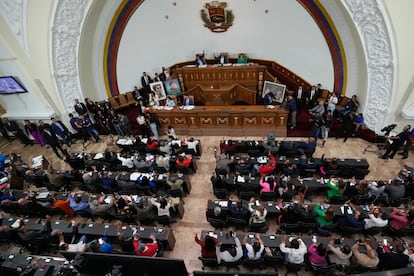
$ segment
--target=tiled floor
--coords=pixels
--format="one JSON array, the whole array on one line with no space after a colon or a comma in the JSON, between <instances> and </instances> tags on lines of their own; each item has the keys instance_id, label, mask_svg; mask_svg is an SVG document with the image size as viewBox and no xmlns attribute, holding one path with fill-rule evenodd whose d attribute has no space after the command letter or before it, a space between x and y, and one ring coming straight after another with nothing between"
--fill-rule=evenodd
<instances>
[{"instance_id":1,"label":"tiled floor","mask_svg":"<svg viewBox=\"0 0 414 276\"><path fill-rule=\"evenodd\" d=\"M165 256L180 259L184 259L189 272L196 270L201 270L201 265L198 257L200 254L200 247L193 241L194 233L199 233L204 229L211 229L205 218L205 213L207 200L213 198L210 179L215 167L214 152L214 148L218 147L221 137L207 136L209 137L195 137L201 140L203 153L201 157L197 162L198 168L197 174L191 176L192 186L192 191L190 195L185 198L185 214L182 220L172 225L173 230L177 241L173 252L165 252ZM314 156L319 157L323 154L327 157L335 157L354 158L358 157L367 159L370 165L370 172L366 179L388 179L394 177L402 166L406 164L410 166L414 166L414 158L411 153L409 158L404 160L398 155L392 160L383 160L378 158L379 153L367 152L364 155L364 149L372 144L357 138L351 138L345 143L340 139L330 138L323 149L319 144ZM41 148L38 144L31 147L22 148L18 140L11 143L3 142L0 151L4 154L15 152L21 153L22 160L30 164L31 158L38 155L44 155L49 161L53 163L54 168L69 169L69 167L64 161L57 158L51 149ZM104 139L102 143L93 143L88 146L86 152L103 152L107 147L110 150L118 151L119 149L113 145L113 140L109 137ZM82 143L78 141L78 143L69 148L69 152L80 152L82 149ZM274 233L277 228L275 221L271 223L268 233ZM246 139L246 137L232 137L233 140ZM262 139L265 137L247 137L247 139ZM375 144L370 149L376 149ZM301 138L288 138L291 140ZM279 272L283 271L282 267Z\"/></svg>"}]
</instances>

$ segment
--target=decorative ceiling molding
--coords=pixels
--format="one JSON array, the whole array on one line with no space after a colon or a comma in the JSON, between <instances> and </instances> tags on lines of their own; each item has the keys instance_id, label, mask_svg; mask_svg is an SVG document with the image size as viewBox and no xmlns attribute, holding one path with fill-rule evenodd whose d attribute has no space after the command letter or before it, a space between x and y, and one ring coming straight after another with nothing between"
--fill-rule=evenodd
<instances>
[{"instance_id":1,"label":"decorative ceiling molding","mask_svg":"<svg viewBox=\"0 0 414 276\"><path fill-rule=\"evenodd\" d=\"M52 65L53 75L57 89L65 109L65 113L73 112L73 103L76 98L83 100L83 95L81 88L79 74L79 49L80 37L85 19L93 0L80 0L76 1L70 0L61 0L56 2L55 13L53 17L51 43Z\"/></svg>"},{"instance_id":2,"label":"decorative ceiling molding","mask_svg":"<svg viewBox=\"0 0 414 276\"><path fill-rule=\"evenodd\" d=\"M361 39L364 49L367 67L367 95L364 116L366 124L372 129L379 132L388 117L391 106L396 74L396 64L394 64L394 57L395 49L392 38L392 31L381 0L341 0L353 21Z\"/></svg>"},{"instance_id":3,"label":"decorative ceiling molding","mask_svg":"<svg viewBox=\"0 0 414 276\"><path fill-rule=\"evenodd\" d=\"M11 32L19 43L22 49L23 49L27 56L29 56L27 41L26 31L27 5L27 0L12 0L14 1L6 0L0 0L0 15L3 19L9 28Z\"/></svg>"}]
</instances>

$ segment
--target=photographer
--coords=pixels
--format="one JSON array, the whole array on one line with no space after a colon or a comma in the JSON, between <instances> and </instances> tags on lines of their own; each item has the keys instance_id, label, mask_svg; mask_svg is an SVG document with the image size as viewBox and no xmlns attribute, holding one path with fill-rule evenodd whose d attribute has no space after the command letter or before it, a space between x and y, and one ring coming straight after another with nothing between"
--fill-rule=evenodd
<instances>
[{"instance_id":1,"label":"photographer","mask_svg":"<svg viewBox=\"0 0 414 276\"><path fill-rule=\"evenodd\" d=\"M403 144L407 141L410 134L411 125L406 125L403 130L403 131L398 134L397 136L393 136L389 137L390 142L391 144L381 158L383 159L387 159L389 158L393 159L396 153Z\"/></svg>"},{"instance_id":2,"label":"photographer","mask_svg":"<svg viewBox=\"0 0 414 276\"><path fill-rule=\"evenodd\" d=\"M407 139L402 152L398 154L401 155L402 155L402 159L406 159L408 158L408 154L411 147L414 142L414 128L410 131L409 135L408 139Z\"/></svg>"},{"instance_id":3,"label":"photographer","mask_svg":"<svg viewBox=\"0 0 414 276\"><path fill-rule=\"evenodd\" d=\"M324 121L322 115L324 113L319 113L317 110L311 119L312 127L312 131L311 136L315 138L315 142L319 136L320 135L322 126Z\"/></svg>"}]
</instances>

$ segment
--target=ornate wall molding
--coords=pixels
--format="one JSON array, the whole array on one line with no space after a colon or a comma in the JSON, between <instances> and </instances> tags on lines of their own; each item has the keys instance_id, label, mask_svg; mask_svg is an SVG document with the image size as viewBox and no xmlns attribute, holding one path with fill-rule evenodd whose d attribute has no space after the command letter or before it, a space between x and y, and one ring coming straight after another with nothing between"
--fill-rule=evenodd
<instances>
[{"instance_id":1,"label":"ornate wall molding","mask_svg":"<svg viewBox=\"0 0 414 276\"><path fill-rule=\"evenodd\" d=\"M368 126L378 132L387 121L389 111L391 107L393 93L396 73L396 66L394 63L394 58L395 48L391 36L392 34L388 18L386 18L386 14L380 0L342 0L353 21L361 39L364 49L367 67L367 76L368 80L366 104L364 112L365 121Z\"/></svg>"},{"instance_id":2,"label":"ornate wall molding","mask_svg":"<svg viewBox=\"0 0 414 276\"><path fill-rule=\"evenodd\" d=\"M26 26L27 0L12 0L14 1L6 0L0 0L0 14L3 19L18 42L28 57L29 55L27 43Z\"/></svg>"},{"instance_id":3,"label":"ornate wall molding","mask_svg":"<svg viewBox=\"0 0 414 276\"><path fill-rule=\"evenodd\" d=\"M51 56L53 75L57 90L64 106L66 113L73 112L73 103L75 98L83 100L83 95L81 88L79 74L79 59L78 61L80 37L86 15L92 3L92 0L60 0L56 1L55 12L53 16L51 43L52 58Z\"/></svg>"}]
</instances>

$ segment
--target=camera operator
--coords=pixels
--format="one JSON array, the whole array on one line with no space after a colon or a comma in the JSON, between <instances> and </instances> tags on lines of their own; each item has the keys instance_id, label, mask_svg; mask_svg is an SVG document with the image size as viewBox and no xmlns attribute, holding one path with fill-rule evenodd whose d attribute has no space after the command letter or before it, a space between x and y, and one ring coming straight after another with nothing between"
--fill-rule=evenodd
<instances>
[{"instance_id":1,"label":"camera operator","mask_svg":"<svg viewBox=\"0 0 414 276\"><path fill-rule=\"evenodd\" d=\"M397 135L398 136L393 136L389 137L390 145L384 154L381 158L383 159L387 159L389 158L393 159L396 153L403 144L408 140L410 133L411 126L410 125L406 125L403 129L404 130Z\"/></svg>"},{"instance_id":2,"label":"camera operator","mask_svg":"<svg viewBox=\"0 0 414 276\"><path fill-rule=\"evenodd\" d=\"M312 124L312 131L311 136L315 138L315 142L319 136L321 132L321 129L324 123L324 121L322 115L324 113L319 113L317 110L310 120Z\"/></svg>"},{"instance_id":3,"label":"camera operator","mask_svg":"<svg viewBox=\"0 0 414 276\"><path fill-rule=\"evenodd\" d=\"M402 155L402 159L406 159L408 158L408 154L411 147L414 142L414 127L410 132L407 140L403 148L403 151L398 154L401 155Z\"/></svg>"}]
</instances>

